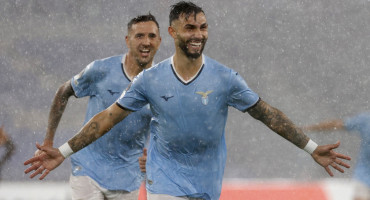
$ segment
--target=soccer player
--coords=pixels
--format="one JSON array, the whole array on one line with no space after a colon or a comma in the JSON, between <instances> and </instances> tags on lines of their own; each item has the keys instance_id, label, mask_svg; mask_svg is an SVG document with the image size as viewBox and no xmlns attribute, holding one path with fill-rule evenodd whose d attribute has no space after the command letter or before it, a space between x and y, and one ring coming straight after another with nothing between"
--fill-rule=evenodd
<instances>
[{"instance_id":1,"label":"soccer player","mask_svg":"<svg viewBox=\"0 0 370 200\"><path fill-rule=\"evenodd\" d=\"M72 199L103 199L116 200L120 199L131 200L137 200L141 183L143 177L140 171L138 159L143 153L144 144L148 136L150 120L152 116L151 112L147 106L116 125L111 131L81 151L71 156L72 170L72 174L70 177L70 185L72 189ZM46 135L44 139L43 146L52 147L55 133L60 120L67 104L69 98L73 95L79 98L88 96L89 100L86 115L85 123L96 114L105 109L117 100L123 91L131 82L134 77L144 69L151 67L154 56L160 45L161 39L159 31L159 26L154 16L149 13L148 15L142 15L135 18L131 19L127 26L127 35L125 39L128 50L126 54L111 57L95 61L91 63L80 73L62 85L58 90L55 96L51 107Z\"/></svg>"},{"instance_id":2,"label":"soccer player","mask_svg":"<svg viewBox=\"0 0 370 200\"><path fill-rule=\"evenodd\" d=\"M339 158L350 159L346 156L333 151L339 144L320 146L313 142L280 111L266 103L254 92L249 88L244 80L237 72L202 54L208 37L208 25L203 9L192 3L182 1L172 5L169 17L170 24L168 31L175 43L175 54L169 58L151 68L140 73L135 79L131 85L121 96L116 103L93 117L76 135L58 149L36 146L45 152L41 155L26 161L25 165L40 161L40 165L28 167L24 173L32 172L31 177L41 174L42 178L60 164L67 157L103 135L117 123L149 103L153 114L151 124L150 141L146 166L147 176L147 192L149 200L168 200L195 199L214 200L218 199L220 195L226 158L225 128L229 105L247 113L265 124L274 131L297 146L309 152L316 162L323 166L329 174L333 176L329 165L342 172L343 170L339 165L350 167Z\"/></svg>"},{"instance_id":3,"label":"soccer player","mask_svg":"<svg viewBox=\"0 0 370 200\"><path fill-rule=\"evenodd\" d=\"M348 118L344 119L338 119L326 120L321 122L317 124L307 126L302 129L309 131L341 131L339 130L353 131L357 132L361 138L361 144L358 158L355 170L354 171L354 179L357 180L355 188L356 189L355 196L355 200L370 200L370 112L364 112Z\"/></svg>"}]
</instances>

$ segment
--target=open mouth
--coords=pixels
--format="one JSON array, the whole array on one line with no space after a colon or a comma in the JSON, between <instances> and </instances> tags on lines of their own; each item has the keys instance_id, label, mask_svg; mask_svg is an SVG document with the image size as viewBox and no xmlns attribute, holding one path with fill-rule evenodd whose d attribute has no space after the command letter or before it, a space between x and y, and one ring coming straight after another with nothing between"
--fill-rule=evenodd
<instances>
[{"instance_id":1,"label":"open mouth","mask_svg":"<svg viewBox=\"0 0 370 200\"><path fill-rule=\"evenodd\" d=\"M148 49L142 49L144 50L139 50L140 54L142 57L146 57L150 55L150 50Z\"/></svg>"},{"instance_id":2,"label":"open mouth","mask_svg":"<svg viewBox=\"0 0 370 200\"><path fill-rule=\"evenodd\" d=\"M202 42L200 41L192 41L188 43L189 45L188 49L189 48L196 50L200 50L202 46Z\"/></svg>"}]
</instances>

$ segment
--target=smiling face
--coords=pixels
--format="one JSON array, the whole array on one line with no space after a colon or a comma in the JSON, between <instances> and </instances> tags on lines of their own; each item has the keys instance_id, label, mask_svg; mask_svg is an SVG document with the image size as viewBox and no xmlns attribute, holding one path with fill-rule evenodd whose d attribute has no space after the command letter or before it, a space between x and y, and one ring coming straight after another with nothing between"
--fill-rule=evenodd
<instances>
[{"instance_id":1,"label":"smiling face","mask_svg":"<svg viewBox=\"0 0 370 200\"><path fill-rule=\"evenodd\" d=\"M173 37L175 41L176 49L178 49L189 58L197 59L201 56L208 38L208 26L206 18L203 12L199 12L198 14L191 14L189 15L181 14L177 20L174 20L169 28L169 34Z\"/></svg>"},{"instance_id":2,"label":"smiling face","mask_svg":"<svg viewBox=\"0 0 370 200\"><path fill-rule=\"evenodd\" d=\"M147 21L145 22L141 22L133 24L126 37L126 44L129 50L129 55L132 56L139 66L146 68L148 64L152 62L155 54L158 49L160 45L161 39L158 27L155 22L151 21Z\"/></svg>"}]
</instances>

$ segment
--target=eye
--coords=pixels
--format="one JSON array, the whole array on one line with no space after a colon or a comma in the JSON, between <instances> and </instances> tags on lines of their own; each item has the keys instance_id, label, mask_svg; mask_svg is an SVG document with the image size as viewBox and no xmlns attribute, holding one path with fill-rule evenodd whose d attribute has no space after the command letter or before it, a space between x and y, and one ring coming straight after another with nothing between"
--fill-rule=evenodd
<instances>
[{"instance_id":1,"label":"eye","mask_svg":"<svg viewBox=\"0 0 370 200\"><path fill-rule=\"evenodd\" d=\"M136 33L135 38L139 38L139 39L144 37L144 34L137 34Z\"/></svg>"},{"instance_id":2,"label":"eye","mask_svg":"<svg viewBox=\"0 0 370 200\"><path fill-rule=\"evenodd\" d=\"M196 29L196 26L194 26L189 24L185 26L186 31L187 30L191 30L189 31Z\"/></svg>"},{"instance_id":3,"label":"eye","mask_svg":"<svg viewBox=\"0 0 370 200\"><path fill-rule=\"evenodd\" d=\"M156 38L158 36L156 34L152 33L150 33L149 36L149 38Z\"/></svg>"},{"instance_id":4,"label":"eye","mask_svg":"<svg viewBox=\"0 0 370 200\"><path fill-rule=\"evenodd\" d=\"M203 30L206 30L208 28L208 24L203 24L203 26L202 24L200 28Z\"/></svg>"}]
</instances>

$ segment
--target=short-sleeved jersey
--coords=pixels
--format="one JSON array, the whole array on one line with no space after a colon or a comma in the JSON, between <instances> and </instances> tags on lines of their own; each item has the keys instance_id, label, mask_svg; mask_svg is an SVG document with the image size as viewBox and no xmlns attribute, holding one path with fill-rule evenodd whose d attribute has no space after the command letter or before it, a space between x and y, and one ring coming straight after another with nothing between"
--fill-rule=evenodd
<instances>
[{"instance_id":1,"label":"short-sleeved jersey","mask_svg":"<svg viewBox=\"0 0 370 200\"><path fill-rule=\"evenodd\" d=\"M71 156L72 166L72 174L76 176L88 176L95 180L101 186L110 190L123 190L130 191L137 190L140 186L143 176L140 171L138 162L138 158L142 155L142 150L148 136L151 113L148 106L146 106L138 112L133 113L125 119L116 125L106 134L88 146ZM84 124L96 114L104 110L116 101L131 82L126 75L121 62L123 55L120 55L100 60L95 61L88 65L82 72L71 79L71 84L77 98L89 96L88 105Z\"/></svg>"},{"instance_id":2,"label":"short-sleeved jersey","mask_svg":"<svg viewBox=\"0 0 370 200\"><path fill-rule=\"evenodd\" d=\"M365 183L369 188L370 186L370 113L362 113L358 115L345 120L345 126L348 131L357 131L361 137L361 144L357 161L356 167L354 171L354 178Z\"/></svg>"},{"instance_id":3,"label":"short-sleeved jersey","mask_svg":"<svg viewBox=\"0 0 370 200\"><path fill-rule=\"evenodd\" d=\"M232 106L242 111L246 110L257 102L259 98L257 94L251 90L238 73L208 57L203 55L203 65L196 77L186 84L177 76L173 67L173 59L170 58L149 69L142 72L135 78L130 88L118 99L117 104L127 109L134 111L149 103L153 114L151 125L150 139L147 164L147 190L152 193L160 193L175 196L185 196L209 199L218 199L220 195L226 158L225 128L228 111L228 106Z\"/></svg>"}]
</instances>

